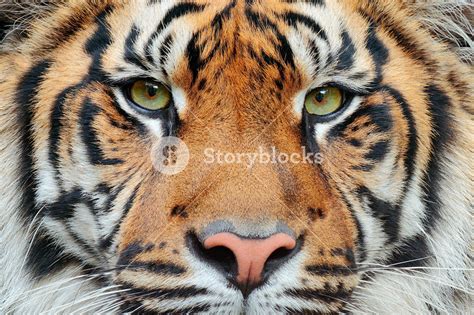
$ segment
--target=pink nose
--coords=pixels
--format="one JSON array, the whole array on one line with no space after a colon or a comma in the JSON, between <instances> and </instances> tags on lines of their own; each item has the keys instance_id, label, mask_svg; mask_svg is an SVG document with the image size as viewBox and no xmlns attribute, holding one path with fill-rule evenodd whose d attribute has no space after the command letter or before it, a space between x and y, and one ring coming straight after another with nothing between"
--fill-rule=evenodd
<instances>
[{"instance_id":1,"label":"pink nose","mask_svg":"<svg viewBox=\"0 0 474 315\"><path fill-rule=\"evenodd\" d=\"M257 284L261 281L261 277L265 264L271 255L277 250L281 248L291 250L295 248L296 242L292 237L286 234L282 233L275 234L265 239L243 239L234 234L225 232L212 235L204 241L204 248L209 249L217 247L224 247L230 250L234 255L237 262L238 269L237 282L241 284Z\"/></svg>"}]
</instances>

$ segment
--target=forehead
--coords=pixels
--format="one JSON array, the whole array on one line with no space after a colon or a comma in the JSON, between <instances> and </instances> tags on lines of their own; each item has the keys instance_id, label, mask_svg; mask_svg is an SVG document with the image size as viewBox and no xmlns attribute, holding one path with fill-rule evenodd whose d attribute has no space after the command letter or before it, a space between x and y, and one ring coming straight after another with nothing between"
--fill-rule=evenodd
<instances>
[{"instance_id":1,"label":"forehead","mask_svg":"<svg viewBox=\"0 0 474 315\"><path fill-rule=\"evenodd\" d=\"M243 78L258 78L262 76L272 76L274 71L286 83L295 79L289 74L297 72L301 80L299 89L332 81L335 76L350 83L349 77L368 71L371 64L363 49L364 39L359 33L368 26L366 22L360 17L352 17L351 12L355 10L351 1L340 3L336 1L279 1L275 0L255 1L160 1L141 0L127 2L111 16L108 22L112 30L113 44L109 49L105 65L112 77L119 79L134 76L151 76L166 83L178 85L186 89L203 82L197 78L205 70L215 83L221 74Z\"/></svg>"}]
</instances>

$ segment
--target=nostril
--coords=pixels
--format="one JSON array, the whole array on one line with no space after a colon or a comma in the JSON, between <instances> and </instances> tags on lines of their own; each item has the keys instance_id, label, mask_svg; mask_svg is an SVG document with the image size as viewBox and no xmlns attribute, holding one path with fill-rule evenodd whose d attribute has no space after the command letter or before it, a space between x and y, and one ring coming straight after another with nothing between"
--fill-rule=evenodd
<instances>
[{"instance_id":1,"label":"nostril","mask_svg":"<svg viewBox=\"0 0 474 315\"><path fill-rule=\"evenodd\" d=\"M289 250L283 247L280 247L271 254L268 259L267 262L270 262L276 260L282 259L286 257L290 254L291 254L292 250L293 249Z\"/></svg>"},{"instance_id":2,"label":"nostril","mask_svg":"<svg viewBox=\"0 0 474 315\"><path fill-rule=\"evenodd\" d=\"M300 250L303 242L303 238L301 237L296 240L295 248L289 249L282 247L275 250L268 258L264 266L263 273L264 277L268 274L274 271L297 254Z\"/></svg>"},{"instance_id":3,"label":"nostril","mask_svg":"<svg viewBox=\"0 0 474 315\"><path fill-rule=\"evenodd\" d=\"M229 249L223 246L219 246L209 249L204 249L203 255L204 255L207 261L219 266L224 270L226 274L232 275L236 273L237 269L237 261L233 252Z\"/></svg>"},{"instance_id":4,"label":"nostril","mask_svg":"<svg viewBox=\"0 0 474 315\"><path fill-rule=\"evenodd\" d=\"M232 279L236 277L237 271L237 261L235 256L233 252L228 248L224 246L218 246L206 249L197 236L193 233L188 233L187 240L188 246L193 255L217 269L221 271L227 278Z\"/></svg>"}]
</instances>

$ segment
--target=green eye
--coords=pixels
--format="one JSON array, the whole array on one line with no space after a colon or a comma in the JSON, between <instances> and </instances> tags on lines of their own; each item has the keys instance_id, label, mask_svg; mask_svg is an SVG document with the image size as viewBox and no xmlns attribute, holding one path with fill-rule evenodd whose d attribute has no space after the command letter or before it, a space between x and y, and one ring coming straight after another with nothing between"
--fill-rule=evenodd
<instances>
[{"instance_id":1,"label":"green eye","mask_svg":"<svg viewBox=\"0 0 474 315\"><path fill-rule=\"evenodd\" d=\"M339 89L335 87L322 87L314 90L307 94L305 100L305 107L308 113L319 116L327 115L335 112L342 106L343 102L343 92Z\"/></svg>"},{"instance_id":2,"label":"green eye","mask_svg":"<svg viewBox=\"0 0 474 315\"><path fill-rule=\"evenodd\" d=\"M130 97L133 102L139 106L145 109L153 111L162 109L167 107L170 102L172 97L170 92L163 84L147 80L138 80L131 85L130 90Z\"/></svg>"}]
</instances>

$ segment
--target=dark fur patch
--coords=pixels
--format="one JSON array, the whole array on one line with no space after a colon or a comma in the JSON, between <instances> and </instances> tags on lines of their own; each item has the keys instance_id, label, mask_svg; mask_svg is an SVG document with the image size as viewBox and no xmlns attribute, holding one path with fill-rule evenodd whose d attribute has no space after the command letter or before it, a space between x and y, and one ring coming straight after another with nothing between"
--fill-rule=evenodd
<instances>
[{"instance_id":1,"label":"dark fur patch","mask_svg":"<svg viewBox=\"0 0 474 315\"><path fill-rule=\"evenodd\" d=\"M175 206L171 211L171 216L178 216L183 218L187 218L188 216L188 214L186 210L185 206Z\"/></svg>"},{"instance_id":2,"label":"dark fur patch","mask_svg":"<svg viewBox=\"0 0 474 315\"><path fill-rule=\"evenodd\" d=\"M22 128L23 132L21 136L21 142L22 150L20 171L21 177L20 182L23 188L22 199L22 204L21 208L25 217L31 219L35 216L39 209L36 207L35 194L37 187L36 171L34 167L33 158L34 137L33 130L33 119L34 107L37 101L36 96L47 72L51 64L51 60L44 60L31 68L22 78L17 88L16 102L19 109L18 123Z\"/></svg>"},{"instance_id":3,"label":"dark fur patch","mask_svg":"<svg viewBox=\"0 0 474 315\"><path fill-rule=\"evenodd\" d=\"M441 198L440 191L440 180L445 176L449 176L449 174L444 174L442 168L441 162L443 154L446 150L448 145L455 139L455 134L452 128L452 117L448 110L451 106L451 101L447 95L436 85L429 85L424 89L427 95L430 114L432 121L431 148L427 170L423 180L423 192L425 196L425 206L427 211L424 222L424 228L429 232L440 217Z\"/></svg>"},{"instance_id":4,"label":"dark fur patch","mask_svg":"<svg viewBox=\"0 0 474 315\"><path fill-rule=\"evenodd\" d=\"M54 239L46 234L44 231L40 230L31 242L31 247L27 259L27 265L36 277L42 278L48 276L64 267L73 263L78 263L78 260L74 257L70 255L64 254L64 250L62 246L58 245Z\"/></svg>"},{"instance_id":5,"label":"dark fur patch","mask_svg":"<svg viewBox=\"0 0 474 315\"><path fill-rule=\"evenodd\" d=\"M430 258L431 254L428 248L427 242L424 236L420 235L415 236L410 238L403 241L401 245L397 249L388 260L386 264L392 266L399 268L413 267L417 267L425 265Z\"/></svg>"},{"instance_id":6,"label":"dark fur patch","mask_svg":"<svg viewBox=\"0 0 474 315\"><path fill-rule=\"evenodd\" d=\"M95 117L101 113L101 109L88 98L87 98L83 103L80 115L81 135L82 141L86 147L88 156L91 163L95 165L115 165L124 163L124 161L120 159L114 158L109 158L105 157L100 143L97 134L97 130L94 126Z\"/></svg>"}]
</instances>

